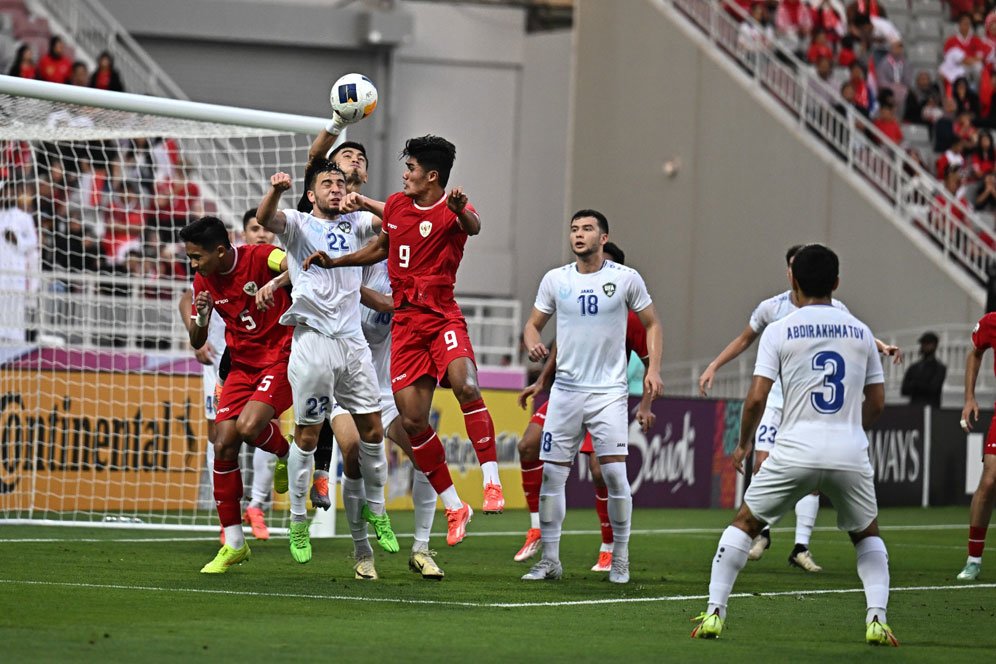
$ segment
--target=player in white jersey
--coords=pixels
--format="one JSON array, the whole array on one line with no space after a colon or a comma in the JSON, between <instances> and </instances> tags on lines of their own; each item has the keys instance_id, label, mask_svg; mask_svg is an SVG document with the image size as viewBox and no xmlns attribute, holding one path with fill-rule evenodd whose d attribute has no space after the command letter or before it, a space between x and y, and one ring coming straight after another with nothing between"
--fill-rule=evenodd
<instances>
[{"instance_id":1,"label":"player in white jersey","mask_svg":"<svg viewBox=\"0 0 996 664\"><path fill-rule=\"evenodd\" d=\"M293 302L281 319L281 324L296 326L288 370L295 406L295 442L291 447L288 462L291 510L291 554L297 562L306 563L312 558L306 504L315 448L321 428L336 404L351 414L363 444L383 445L379 392L368 345L362 335L359 312L361 268L350 268L340 273L301 270L303 261L317 250L344 254L359 250L358 232L370 224L370 218L355 214L339 215L339 204L345 192L345 179L341 171L325 159L312 161L307 176L313 210L309 215L293 209L276 210L281 194L291 187L291 177L285 173L275 174L258 210L259 223L277 234L287 249ZM364 522L362 538L354 532L355 576L361 579L377 579ZM362 486L357 504L362 505Z\"/></svg>"},{"instance_id":2,"label":"player in white jersey","mask_svg":"<svg viewBox=\"0 0 996 664\"><path fill-rule=\"evenodd\" d=\"M602 213L588 209L575 212L570 225L570 239L576 262L549 271L542 280L531 315L524 328L524 342L533 362L545 359L549 353L539 335L551 316L556 312L558 349L557 368L542 436L540 459L545 462L540 495L540 521L542 558L522 580L558 579L563 575L558 550L565 512L565 483L586 429L591 436L608 490L608 511L613 533L613 558L608 580L617 583L629 582L628 546L632 511L631 489L625 472L628 449L628 407L627 358L624 333L629 310L635 311L646 329L649 363L644 379L644 390L652 399L663 395L660 367L662 347L662 327L643 279L637 271L605 259L603 247L608 240L608 221Z\"/></svg>"},{"instance_id":3,"label":"player in white jersey","mask_svg":"<svg viewBox=\"0 0 996 664\"><path fill-rule=\"evenodd\" d=\"M783 417L771 453L748 488L741 509L721 537L713 560L708 605L692 633L693 638L717 638L722 632L728 600L739 572L745 566L753 537L813 490L826 494L837 509L837 527L849 533L857 554L857 570L866 595L866 641L873 645L899 645L885 619L889 592L888 551L879 535L873 470L869 458L866 431L884 410L884 375L873 335L864 323L832 304L831 295L839 283L839 263L836 254L823 245L809 245L798 251L792 263L792 289L799 310L768 326L761 337L753 381L744 403L739 443L733 455L733 465L741 474L754 442L754 435L774 381L781 376L784 394Z\"/></svg>"},{"instance_id":4,"label":"player in white jersey","mask_svg":"<svg viewBox=\"0 0 996 664\"><path fill-rule=\"evenodd\" d=\"M798 309L791 290L761 301L752 313L748 325L705 369L699 379L700 396L705 396L712 385L715 374L721 367L741 354L759 337L768 325L785 317ZM810 540L819 510L819 496L815 494L801 498L795 507L796 523L794 547L788 558L790 564L809 572L818 572L823 570L815 561L809 549ZM768 397L767 404L755 436L753 473L756 473L773 448L782 414L782 388L780 380L776 380ZM766 527L752 544L749 560L759 560L771 543L770 527ZM893 356L896 363L901 362L902 356L898 347L888 345L876 339L876 344L882 353ZM791 266L794 255L805 245L794 245L786 251L787 278L791 281ZM846 305L833 298L832 305L847 312Z\"/></svg>"},{"instance_id":5,"label":"player in white jersey","mask_svg":"<svg viewBox=\"0 0 996 664\"><path fill-rule=\"evenodd\" d=\"M208 333L208 341L204 346L194 351L196 359L202 364L202 380L205 417L208 422L208 444L206 449L207 467L210 471L214 465L215 416L218 396L223 382L220 375L220 366L227 349L225 338L225 324L217 311L212 310ZM243 515L243 521L250 526L254 537L260 540L268 540L269 534L263 509L269 499L270 489L273 483L273 471L274 455L259 448L253 448L253 471L250 502ZM252 208L243 214L243 239L246 244L273 244L273 235L259 224L256 218L256 209ZM181 319L188 327L192 322L190 316L192 296L192 287L180 297L179 306ZM208 476L213 491L213 473L209 471ZM224 545L224 529L221 530L221 540Z\"/></svg>"}]
</instances>

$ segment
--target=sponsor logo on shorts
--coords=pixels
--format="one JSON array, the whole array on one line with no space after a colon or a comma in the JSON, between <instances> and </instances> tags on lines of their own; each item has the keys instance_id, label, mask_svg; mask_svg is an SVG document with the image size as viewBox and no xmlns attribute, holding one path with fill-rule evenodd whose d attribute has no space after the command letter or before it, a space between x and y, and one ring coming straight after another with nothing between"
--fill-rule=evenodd
<instances>
[{"instance_id":1,"label":"sponsor logo on shorts","mask_svg":"<svg viewBox=\"0 0 996 664\"><path fill-rule=\"evenodd\" d=\"M392 383L397 382L403 380L407 377L407 373L404 373L392 379Z\"/></svg>"},{"instance_id":2,"label":"sponsor logo on shorts","mask_svg":"<svg viewBox=\"0 0 996 664\"><path fill-rule=\"evenodd\" d=\"M243 291L248 295L253 296L257 293L258 289L256 282L252 281L248 281L243 287Z\"/></svg>"},{"instance_id":3,"label":"sponsor logo on shorts","mask_svg":"<svg viewBox=\"0 0 996 664\"><path fill-rule=\"evenodd\" d=\"M419 226L419 232L423 238L428 236L431 232L432 228L432 223L429 221L422 221Z\"/></svg>"},{"instance_id":4,"label":"sponsor logo on shorts","mask_svg":"<svg viewBox=\"0 0 996 664\"><path fill-rule=\"evenodd\" d=\"M218 413L221 414L229 412L231 409L230 407L226 407L218 410Z\"/></svg>"},{"instance_id":5,"label":"sponsor logo on shorts","mask_svg":"<svg viewBox=\"0 0 996 664\"><path fill-rule=\"evenodd\" d=\"M612 297L615 293L617 289L616 284L609 282L604 284L603 284L602 288L605 293L608 297Z\"/></svg>"}]
</instances>

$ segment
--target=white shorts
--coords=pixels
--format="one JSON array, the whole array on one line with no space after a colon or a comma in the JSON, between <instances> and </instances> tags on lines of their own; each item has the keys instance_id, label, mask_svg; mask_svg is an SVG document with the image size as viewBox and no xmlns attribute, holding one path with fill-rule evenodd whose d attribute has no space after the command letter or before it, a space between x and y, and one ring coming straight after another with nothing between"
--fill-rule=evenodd
<instances>
[{"instance_id":1,"label":"white shorts","mask_svg":"<svg viewBox=\"0 0 996 664\"><path fill-rule=\"evenodd\" d=\"M381 394L381 418L385 432L390 426L400 415L394 399L393 393Z\"/></svg>"},{"instance_id":2,"label":"white shorts","mask_svg":"<svg viewBox=\"0 0 996 664\"><path fill-rule=\"evenodd\" d=\"M771 455L761 466L757 474L753 477L743 500L754 516L769 524L793 508L801 498L818 490L831 500L837 512L837 524L839 529L849 533L863 531L877 516L877 503L875 493L873 470L869 462L865 470L839 470L806 468L780 463L776 455Z\"/></svg>"},{"instance_id":3,"label":"white shorts","mask_svg":"<svg viewBox=\"0 0 996 664\"><path fill-rule=\"evenodd\" d=\"M573 462L583 441L585 431L591 434L595 456L628 455L628 394L596 394L563 390L554 386L550 393L549 403L541 441L540 460L555 462Z\"/></svg>"},{"instance_id":4,"label":"white shorts","mask_svg":"<svg viewBox=\"0 0 996 664\"><path fill-rule=\"evenodd\" d=\"M299 324L295 329L288 367L288 377L292 391L296 424L305 425L317 424L330 417L334 404L353 414L375 413L380 410L379 391L368 345L363 338L332 338Z\"/></svg>"},{"instance_id":5,"label":"white shorts","mask_svg":"<svg viewBox=\"0 0 996 664\"><path fill-rule=\"evenodd\" d=\"M216 417L216 412L217 406L215 393L217 384L217 371L215 365L202 365L203 387L203 398L205 409L205 418L210 421L214 421Z\"/></svg>"},{"instance_id":6,"label":"white shorts","mask_svg":"<svg viewBox=\"0 0 996 664\"><path fill-rule=\"evenodd\" d=\"M754 445L756 451L765 452L770 453L774 447L776 434L780 424L782 412L782 408L766 407L764 411L755 435Z\"/></svg>"}]
</instances>

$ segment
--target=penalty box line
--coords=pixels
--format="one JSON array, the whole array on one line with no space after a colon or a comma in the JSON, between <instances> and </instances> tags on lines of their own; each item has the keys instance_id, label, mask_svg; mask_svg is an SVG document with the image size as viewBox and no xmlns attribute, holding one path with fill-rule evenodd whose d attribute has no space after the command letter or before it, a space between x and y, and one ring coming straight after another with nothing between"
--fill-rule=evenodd
<instances>
[{"instance_id":1,"label":"penalty box line","mask_svg":"<svg viewBox=\"0 0 996 664\"><path fill-rule=\"evenodd\" d=\"M467 602L443 600L429 600L298 593L289 593L193 588L172 588L153 586L135 586L119 584L99 584L32 580L0 579L0 584L31 586L41 586L93 590L116 590L162 593L199 594L231 596L353 602L365 602L404 605L419 605L480 608L534 608L624 604L654 603L708 600L708 595L671 595L647 597L527 602ZM814 589L752 593L733 593L730 598L745 599L755 597L806 596L863 593L863 587L842 589ZM996 583L898 587L891 588L890 592L968 590L989 589L996 588Z\"/></svg>"}]
</instances>

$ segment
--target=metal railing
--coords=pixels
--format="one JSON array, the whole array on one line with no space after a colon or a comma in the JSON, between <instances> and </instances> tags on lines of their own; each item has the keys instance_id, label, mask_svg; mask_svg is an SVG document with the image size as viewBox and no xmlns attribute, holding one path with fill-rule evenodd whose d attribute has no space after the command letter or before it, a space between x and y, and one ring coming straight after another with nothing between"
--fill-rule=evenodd
<instances>
[{"instance_id":1,"label":"metal railing","mask_svg":"<svg viewBox=\"0 0 996 664\"><path fill-rule=\"evenodd\" d=\"M901 223L918 229L931 238L935 250L964 269L980 283L987 282L986 267L996 256L993 228L955 198L933 177L851 106L843 102L836 91L827 85L789 49L777 43L766 45L742 37L741 25L745 23L760 32L760 27L747 15L740 23L727 12L740 9L717 0L657 0L703 32L719 51L730 57L754 79L756 87L775 99L798 123L803 130L813 133L831 152L887 201Z\"/></svg>"},{"instance_id":2,"label":"metal railing","mask_svg":"<svg viewBox=\"0 0 996 664\"><path fill-rule=\"evenodd\" d=\"M973 347L971 341L972 326L963 324L944 324L882 333L878 337L881 341L901 347L905 358L903 364L895 365L887 358L883 358L887 402L900 403L905 401L900 392L903 377L908 366L918 359L919 337L927 329L937 333L939 341L936 357L948 368L942 395L942 404L947 407L960 407L963 400L966 357ZM752 379L756 350L752 349L725 366L716 375L709 396L742 399L746 395ZM666 394L676 396L698 396L698 378L713 358L705 358L663 365L662 372ZM978 374L976 393L979 403L985 404L996 399L996 380L991 370L992 362L987 360Z\"/></svg>"},{"instance_id":3,"label":"metal railing","mask_svg":"<svg viewBox=\"0 0 996 664\"><path fill-rule=\"evenodd\" d=\"M67 31L69 39L94 58L105 49L113 55L117 67L128 90L135 93L186 100L184 92L135 40L112 14L98 0L29 0L29 4L40 7L56 18Z\"/></svg>"},{"instance_id":4,"label":"metal railing","mask_svg":"<svg viewBox=\"0 0 996 664\"><path fill-rule=\"evenodd\" d=\"M22 346L31 337L40 345L71 348L76 350L115 349L126 351L170 350L185 351L189 349L187 332L179 316L177 304L182 293L189 288L189 281L103 274L57 272L43 272L31 279L29 274L0 271L0 281L9 285L0 291L0 307L16 314L9 316L0 311L0 345ZM463 310L479 364L494 366L519 366L519 332L521 328L521 305L517 300L475 297L458 297L458 303ZM37 290L10 289L11 281L37 285Z\"/></svg>"}]
</instances>

